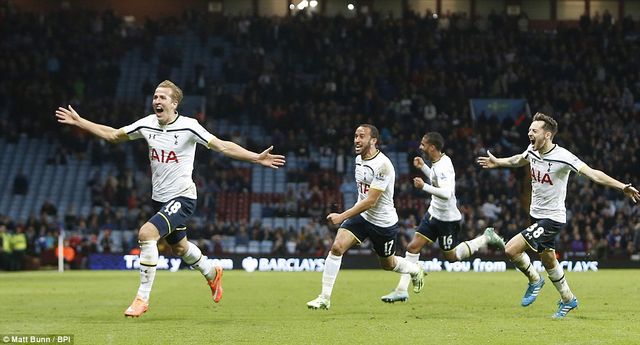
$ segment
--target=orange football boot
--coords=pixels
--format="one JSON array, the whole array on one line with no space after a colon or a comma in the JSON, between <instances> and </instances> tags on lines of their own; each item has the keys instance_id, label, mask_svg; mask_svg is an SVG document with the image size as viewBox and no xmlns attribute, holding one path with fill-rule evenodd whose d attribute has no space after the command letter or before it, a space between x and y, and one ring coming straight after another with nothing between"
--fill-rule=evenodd
<instances>
[{"instance_id":1,"label":"orange football boot","mask_svg":"<svg viewBox=\"0 0 640 345\"><path fill-rule=\"evenodd\" d=\"M223 292L222 283L221 285L223 271L222 267L218 266L215 266L214 268L216 272L216 277L212 280L207 279L208 284L211 289L213 299L215 303L217 303L221 300Z\"/></svg>"},{"instance_id":2,"label":"orange football boot","mask_svg":"<svg viewBox=\"0 0 640 345\"><path fill-rule=\"evenodd\" d=\"M124 312L125 317L138 317L145 313L148 309L148 303L140 297L136 295L136 297L132 303Z\"/></svg>"}]
</instances>

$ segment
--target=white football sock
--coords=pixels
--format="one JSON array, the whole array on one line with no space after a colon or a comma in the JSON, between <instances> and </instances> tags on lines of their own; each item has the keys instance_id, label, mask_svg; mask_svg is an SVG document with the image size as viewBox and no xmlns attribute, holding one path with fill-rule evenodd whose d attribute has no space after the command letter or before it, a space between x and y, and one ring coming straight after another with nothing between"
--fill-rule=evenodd
<instances>
[{"instance_id":1,"label":"white football sock","mask_svg":"<svg viewBox=\"0 0 640 345\"><path fill-rule=\"evenodd\" d=\"M570 289L566 280L565 275L563 269L558 263L553 269L547 269L548 276L560 294L563 302L568 302L575 297L574 296Z\"/></svg>"},{"instance_id":2,"label":"white football sock","mask_svg":"<svg viewBox=\"0 0 640 345\"><path fill-rule=\"evenodd\" d=\"M393 270L395 272L397 272L403 274L409 274L414 275L418 273L419 271L419 267L417 263L413 263L402 257L396 256L395 257L397 263Z\"/></svg>"},{"instance_id":3,"label":"white football sock","mask_svg":"<svg viewBox=\"0 0 640 345\"><path fill-rule=\"evenodd\" d=\"M475 252L472 248L471 243L471 241L466 241L462 243L461 243L454 249L456 254L457 260L462 260L469 257ZM475 249L477 250L477 246Z\"/></svg>"},{"instance_id":4,"label":"white football sock","mask_svg":"<svg viewBox=\"0 0 640 345\"><path fill-rule=\"evenodd\" d=\"M322 291L321 296L327 299L330 299L332 292L333 287L339 271L341 264L342 256L336 256L330 252L327 257L324 268L322 280Z\"/></svg>"},{"instance_id":5,"label":"white football sock","mask_svg":"<svg viewBox=\"0 0 640 345\"><path fill-rule=\"evenodd\" d=\"M473 239L465 242L458 245L455 249L458 260L462 260L467 258L471 256L481 248L486 247L488 240L487 236L483 234Z\"/></svg>"},{"instance_id":6,"label":"white football sock","mask_svg":"<svg viewBox=\"0 0 640 345\"><path fill-rule=\"evenodd\" d=\"M188 241L188 249L182 257L183 261L187 264L198 270L209 280L213 280L216 274L211 261L209 261L207 256L203 255L200 249L194 244Z\"/></svg>"},{"instance_id":7,"label":"white football sock","mask_svg":"<svg viewBox=\"0 0 640 345\"><path fill-rule=\"evenodd\" d=\"M148 302L152 286L155 278L156 268L159 256L158 252L157 241L139 241L140 249L140 284L137 295Z\"/></svg>"},{"instance_id":8,"label":"white football sock","mask_svg":"<svg viewBox=\"0 0 640 345\"><path fill-rule=\"evenodd\" d=\"M408 288L411 278L410 274L402 274L400 278L400 280L397 287L396 286L396 291L401 291L406 292ZM407 251L405 255L405 260L411 263L417 264L419 260L420 253L418 253L414 254Z\"/></svg>"},{"instance_id":9,"label":"white football sock","mask_svg":"<svg viewBox=\"0 0 640 345\"><path fill-rule=\"evenodd\" d=\"M530 258L527 253L523 252L520 256L517 257L512 261L521 272L528 278L530 283L534 283L540 280L540 276L531 263Z\"/></svg>"}]
</instances>

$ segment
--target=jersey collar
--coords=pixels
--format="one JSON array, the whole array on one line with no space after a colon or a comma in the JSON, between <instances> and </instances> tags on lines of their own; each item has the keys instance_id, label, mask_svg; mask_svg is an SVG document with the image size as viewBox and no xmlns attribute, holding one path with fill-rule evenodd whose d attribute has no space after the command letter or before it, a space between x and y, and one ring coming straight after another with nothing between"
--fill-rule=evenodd
<instances>
[{"instance_id":1,"label":"jersey collar","mask_svg":"<svg viewBox=\"0 0 640 345\"><path fill-rule=\"evenodd\" d=\"M438 160L432 161L432 164L434 164L440 161L446 154L443 152L441 152L440 158Z\"/></svg>"},{"instance_id":2,"label":"jersey collar","mask_svg":"<svg viewBox=\"0 0 640 345\"><path fill-rule=\"evenodd\" d=\"M542 155L546 155L550 153L552 151L557 147L557 144L554 144L553 147L546 152L542 153L543 152L539 152L541 156Z\"/></svg>"},{"instance_id":3,"label":"jersey collar","mask_svg":"<svg viewBox=\"0 0 640 345\"><path fill-rule=\"evenodd\" d=\"M377 151L372 157L368 158L365 159L361 154L361 156L363 160L368 161L373 159L377 157L377 156L381 151L378 149Z\"/></svg>"},{"instance_id":4,"label":"jersey collar","mask_svg":"<svg viewBox=\"0 0 640 345\"><path fill-rule=\"evenodd\" d=\"M164 126L168 126L176 122L180 116L180 114L176 112L176 118L174 120Z\"/></svg>"}]
</instances>

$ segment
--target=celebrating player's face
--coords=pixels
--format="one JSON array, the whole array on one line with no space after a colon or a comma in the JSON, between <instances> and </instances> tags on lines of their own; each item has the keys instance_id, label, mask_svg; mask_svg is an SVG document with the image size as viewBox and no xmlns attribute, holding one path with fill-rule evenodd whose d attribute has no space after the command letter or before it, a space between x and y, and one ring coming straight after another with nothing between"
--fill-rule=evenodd
<instances>
[{"instance_id":1,"label":"celebrating player's face","mask_svg":"<svg viewBox=\"0 0 640 345\"><path fill-rule=\"evenodd\" d=\"M544 125L544 121L533 121L529 128L528 135L530 142L533 146L533 149L537 151L544 147L550 137L550 133L549 133L543 129Z\"/></svg>"},{"instance_id":2,"label":"celebrating player's face","mask_svg":"<svg viewBox=\"0 0 640 345\"><path fill-rule=\"evenodd\" d=\"M173 119L177 107L177 103L172 98L172 91L170 88L162 87L158 87L155 91L152 104L155 113L158 119L161 124L165 124L169 122Z\"/></svg>"},{"instance_id":3,"label":"celebrating player's face","mask_svg":"<svg viewBox=\"0 0 640 345\"><path fill-rule=\"evenodd\" d=\"M419 149L424 152L429 160L433 160L433 157L431 156L432 148L433 150L433 145L428 142L427 138L423 137L420 144Z\"/></svg>"},{"instance_id":4,"label":"celebrating player's face","mask_svg":"<svg viewBox=\"0 0 640 345\"><path fill-rule=\"evenodd\" d=\"M370 129L365 127L358 127L355 132L354 141L354 145L356 154L366 154L370 149L372 144L372 140L371 136Z\"/></svg>"}]
</instances>

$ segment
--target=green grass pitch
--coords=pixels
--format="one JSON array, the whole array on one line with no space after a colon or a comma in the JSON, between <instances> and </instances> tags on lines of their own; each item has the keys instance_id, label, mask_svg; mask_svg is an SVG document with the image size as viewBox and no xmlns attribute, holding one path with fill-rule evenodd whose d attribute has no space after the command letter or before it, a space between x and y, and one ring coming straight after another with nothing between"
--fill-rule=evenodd
<instances>
[{"instance_id":1,"label":"green grass pitch","mask_svg":"<svg viewBox=\"0 0 640 345\"><path fill-rule=\"evenodd\" d=\"M537 301L526 309L518 305L527 280L519 273L511 269L505 273L429 273L423 293L410 295L408 303L384 304L378 298L396 285L398 274L378 270L342 270L335 284L331 310L308 310L304 304L320 292L321 272L292 273L227 271L223 278L224 298L217 306L211 301L209 289L196 271L158 272L152 293L149 311L140 318L129 320L122 313L134 296L138 283L138 273L134 271L87 271L0 273L0 334L73 334L77 344L419 344L640 344L640 270L601 270L597 272L567 273L568 280L581 305L564 320L555 321L550 318L559 295L551 283L546 284Z\"/></svg>"}]
</instances>

